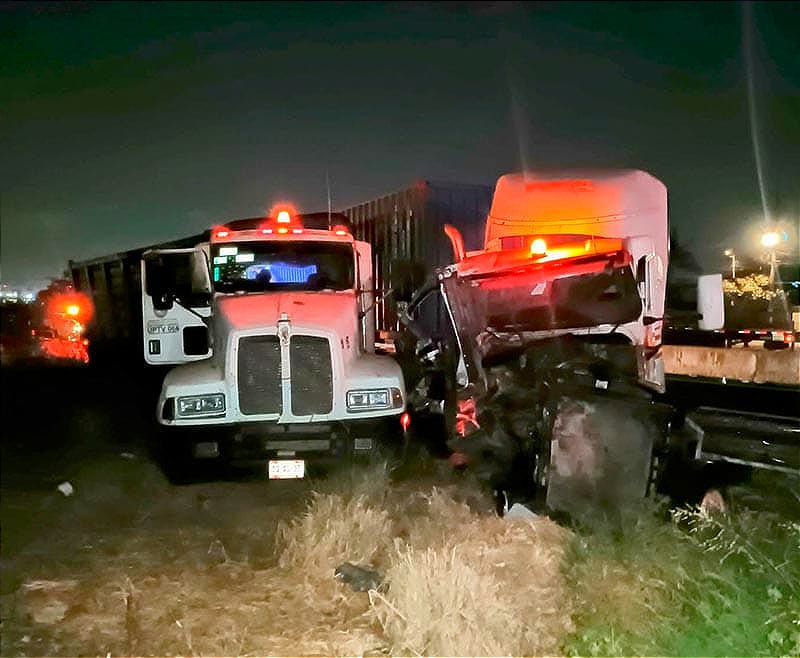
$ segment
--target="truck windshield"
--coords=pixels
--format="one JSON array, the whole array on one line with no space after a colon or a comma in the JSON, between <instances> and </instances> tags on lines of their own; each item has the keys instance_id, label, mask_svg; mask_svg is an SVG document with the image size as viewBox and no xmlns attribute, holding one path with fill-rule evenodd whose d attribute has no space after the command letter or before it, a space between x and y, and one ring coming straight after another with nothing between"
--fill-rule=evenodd
<instances>
[{"instance_id":1,"label":"truck windshield","mask_svg":"<svg viewBox=\"0 0 800 658\"><path fill-rule=\"evenodd\" d=\"M352 245L339 243L302 241L295 242L265 241L217 244L211 244L211 262L213 284L216 292L259 292L275 290L311 291L352 289L354 284L354 254Z\"/></svg>"}]
</instances>

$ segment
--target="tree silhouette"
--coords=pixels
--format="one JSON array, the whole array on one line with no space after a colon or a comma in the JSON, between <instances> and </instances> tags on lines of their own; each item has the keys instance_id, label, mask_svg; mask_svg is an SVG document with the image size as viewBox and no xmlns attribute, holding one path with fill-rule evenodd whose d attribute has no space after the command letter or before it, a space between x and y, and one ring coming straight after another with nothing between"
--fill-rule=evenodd
<instances>
[{"instance_id":1,"label":"tree silhouette","mask_svg":"<svg viewBox=\"0 0 800 658\"><path fill-rule=\"evenodd\" d=\"M701 274L703 270L693 253L680 241L677 228L673 228L670 232L670 261L669 265L670 271L676 270L682 273Z\"/></svg>"}]
</instances>

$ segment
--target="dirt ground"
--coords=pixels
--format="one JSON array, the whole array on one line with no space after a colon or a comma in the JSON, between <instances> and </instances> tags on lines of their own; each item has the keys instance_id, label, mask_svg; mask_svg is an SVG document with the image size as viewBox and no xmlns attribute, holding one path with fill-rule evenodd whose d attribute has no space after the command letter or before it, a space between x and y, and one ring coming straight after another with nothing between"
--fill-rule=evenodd
<instances>
[{"instance_id":1,"label":"dirt ground","mask_svg":"<svg viewBox=\"0 0 800 658\"><path fill-rule=\"evenodd\" d=\"M391 483L380 468L338 471L319 481L267 482L260 470L183 486L171 485L153 459L152 389L146 382L81 368L4 372L0 570L0 652L5 656L78 655L602 655L716 653L739 655L738 635L728 643L690 645L668 634L684 622L693 638L710 636L704 617L685 602L694 586L702 603L708 575L733 583L753 568L714 573L719 560L702 545L689 545L675 525L637 511L621 539L615 533L586 535L542 517L512 520L497 518L490 500L469 477L455 475L444 463L425 461L411 479ZM780 653L792 650L791 616L783 626L766 627L741 654ZM771 481L734 492L739 504L774 509L788 496ZM370 591L356 591L333 574L346 561L378 572L381 582ZM752 602L800 591L789 578L754 582ZM747 626L776 618L785 607L777 598L774 605L735 622ZM673 572L653 556L672 555ZM751 600L733 589L741 607Z\"/></svg>"}]
</instances>

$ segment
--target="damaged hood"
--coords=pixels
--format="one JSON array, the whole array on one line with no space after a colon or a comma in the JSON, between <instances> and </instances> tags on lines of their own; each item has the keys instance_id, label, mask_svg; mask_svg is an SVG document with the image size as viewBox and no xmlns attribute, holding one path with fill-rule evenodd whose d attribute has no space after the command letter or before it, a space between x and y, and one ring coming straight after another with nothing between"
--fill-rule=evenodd
<instances>
[{"instance_id":1,"label":"damaged hood","mask_svg":"<svg viewBox=\"0 0 800 658\"><path fill-rule=\"evenodd\" d=\"M604 324L620 324L633 321L639 317L642 307L635 282L629 268L552 277L541 273L529 272L505 274L501 276L453 278L448 282L448 292L453 300L458 323L461 328L473 331L486 329L497 332L540 331L589 327Z\"/></svg>"}]
</instances>

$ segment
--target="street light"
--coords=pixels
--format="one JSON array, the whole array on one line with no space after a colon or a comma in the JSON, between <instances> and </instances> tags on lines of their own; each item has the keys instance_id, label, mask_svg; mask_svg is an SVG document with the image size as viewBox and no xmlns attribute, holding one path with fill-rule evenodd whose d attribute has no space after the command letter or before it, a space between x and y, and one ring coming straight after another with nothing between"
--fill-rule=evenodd
<instances>
[{"instance_id":1,"label":"street light","mask_svg":"<svg viewBox=\"0 0 800 658\"><path fill-rule=\"evenodd\" d=\"M780 237L778 233L773 231L765 232L761 237L761 244L766 248L773 250L778 245L780 241Z\"/></svg>"},{"instance_id":2,"label":"street light","mask_svg":"<svg viewBox=\"0 0 800 658\"><path fill-rule=\"evenodd\" d=\"M734 250L731 248L729 248L724 250L724 255L731 259L731 271L732 279L736 279L736 256Z\"/></svg>"}]
</instances>

